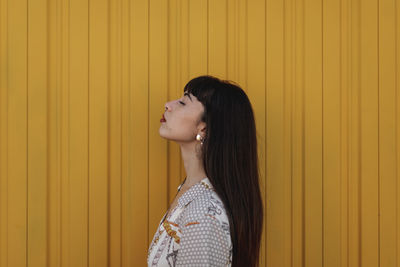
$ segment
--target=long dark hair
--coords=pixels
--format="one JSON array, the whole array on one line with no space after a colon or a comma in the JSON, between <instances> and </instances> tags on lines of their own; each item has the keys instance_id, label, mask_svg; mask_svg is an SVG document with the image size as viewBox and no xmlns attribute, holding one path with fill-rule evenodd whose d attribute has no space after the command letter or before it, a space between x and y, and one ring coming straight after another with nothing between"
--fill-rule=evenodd
<instances>
[{"instance_id":1,"label":"long dark hair","mask_svg":"<svg viewBox=\"0 0 400 267\"><path fill-rule=\"evenodd\" d=\"M192 79L184 86L184 91L195 96L204 105L204 113L201 120L206 123L206 131L202 147L202 158L206 174L223 202L227 211L230 224L230 230L233 246L232 267L241 266L259 266L260 245L263 225L263 206L259 183L259 170L257 148L257 137L253 110L250 102L246 94L239 85L227 80L222 80L209 75L204 75Z\"/></svg>"}]
</instances>

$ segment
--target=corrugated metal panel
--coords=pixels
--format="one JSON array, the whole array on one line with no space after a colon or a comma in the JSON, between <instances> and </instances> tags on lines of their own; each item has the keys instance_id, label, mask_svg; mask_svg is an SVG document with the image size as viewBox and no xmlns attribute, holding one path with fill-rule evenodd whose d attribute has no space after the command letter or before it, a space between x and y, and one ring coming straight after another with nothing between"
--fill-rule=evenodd
<instances>
[{"instance_id":1,"label":"corrugated metal panel","mask_svg":"<svg viewBox=\"0 0 400 267\"><path fill-rule=\"evenodd\" d=\"M159 120L166 102L182 95L184 85L195 76L209 74L238 83L247 92L255 111L258 135L262 189L266 211L260 263L264 266L371 266L400 267L400 173L400 103L399 81L400 5L397 0L258 1L230 0L213 1L161 0L32 1L0 0L0 266L145 266L148 246L159 221L171 202L185 174L178 145L158 136Z\"/></svg>"}]
</instances>

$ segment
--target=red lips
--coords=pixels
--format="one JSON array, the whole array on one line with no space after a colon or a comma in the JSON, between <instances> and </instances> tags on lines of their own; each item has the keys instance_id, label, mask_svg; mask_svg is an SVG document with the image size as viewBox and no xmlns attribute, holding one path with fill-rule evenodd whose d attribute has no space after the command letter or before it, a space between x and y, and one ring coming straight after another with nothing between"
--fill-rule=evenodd
<instances>
[{"instance_id":1,"label":"red lips","mask_svg":"<svg viewBox=\"0 0 400 267\"><path fill-rule=\"evenodd\" d=\"M164 116L164 114L162 114L162 119L161 117L160 122L166 122L166 120Z\"/></svg>"}]
</instances>

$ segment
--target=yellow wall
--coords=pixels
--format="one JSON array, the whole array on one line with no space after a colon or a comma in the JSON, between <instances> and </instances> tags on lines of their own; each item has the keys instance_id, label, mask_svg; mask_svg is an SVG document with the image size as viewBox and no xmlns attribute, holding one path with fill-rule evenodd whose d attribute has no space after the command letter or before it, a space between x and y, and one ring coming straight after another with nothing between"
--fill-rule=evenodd
<instances>
[{"instance_id":1,"label":"yellow wall","mask_svg":"<svg viewBox=\"0 0 400 267\"><path fill-rule=\"evenodd\" d=\"M238 82L248 94L255 110L258 134L263 197L266 211L260 266L305 266L310 267L363 266L400 267L400 48L400 3L396 0L168 0L0 0L0 267L85 266L145 266L148 246L159 222L176 192L176 188L185 176L178 145L160 138L158 130L165 102L181 96L184 84L191 78L206 73Z\"/></svg>"}]
</instances>

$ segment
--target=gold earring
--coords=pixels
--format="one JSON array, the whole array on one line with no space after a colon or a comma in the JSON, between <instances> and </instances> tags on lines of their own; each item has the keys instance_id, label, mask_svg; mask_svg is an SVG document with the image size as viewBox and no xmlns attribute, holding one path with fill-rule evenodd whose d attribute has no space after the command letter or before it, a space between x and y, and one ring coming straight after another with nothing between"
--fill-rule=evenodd
<instances>
[{"instance_id":1,"label":"gold earring","mask_svg":"<svg viewBox=\"0 0 400 267\"><path fill-rule=\"evenodd\" d=\"M196 139L196 140L200 141L201 145L203 145L202 139L203 141L203 139L200 134L197 134Z\"/></svg>"}]
</instances>

